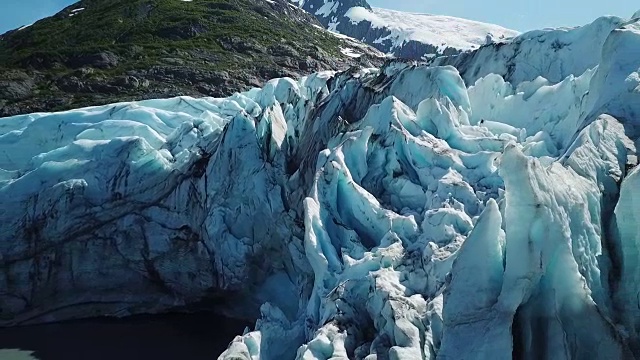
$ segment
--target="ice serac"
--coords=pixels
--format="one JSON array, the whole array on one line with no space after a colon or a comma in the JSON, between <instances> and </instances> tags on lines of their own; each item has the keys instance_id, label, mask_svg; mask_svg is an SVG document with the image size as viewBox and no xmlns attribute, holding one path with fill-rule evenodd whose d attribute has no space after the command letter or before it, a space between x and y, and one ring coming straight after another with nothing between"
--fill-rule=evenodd
<instances>
[{"instance_id":1,"label":"ice serac","mask_svg":"<svg viewBox=\"0 0 640 360\"><path fill-rule=\"evenodd\" d=\"M469 84L473 84L479 79L490 74L498 74L515 86L525 81L532 81L540 76L554 83L560 82L570 75L578 76L599 64L601 52L604 43L612 31L624 25L628 20L611 16L600 18L589 24L580 27L538 30L531 31L520 35L507 42L500 42L484 46L476 51L463 53L458 55L448 56L433 59L430 63L434 65L452 65L459 69L464 80Z\"/></svg>"},{"instance_id":2,"label":"ice serac","mask_svg":"<svg viewBox=\"0 0 640 360\"><path fill-rule=\"evenodd\" d=\"M636 168L622 183L619 202L616 206L614 220L612 224L612 235L618 243L621 266L618 283L615 289L614 303L619 313L617 317L624 325L633 341L634 352L639 355L640 344L638 337L640 330L640 311L638 297L640 293L640 270L638 266L640 255L640 213L638 209L638 191L640 184L640 168Z\"/></svg>"},{"instance_id":3,"label":"ice serac","mask_svg":"<svg viewBox=\"0 0 640 360\"><path fill-rule=\"evenodd\" d=\"M593 123L581 133L565 159L543 167L537 160L528 159L514 146L508 146L501 160L500 171L505 181L505 192L506 263L502 290L497 305L498 310L516 314L513 325L514 339L514 352L520 358L628 358L630 353L626 342L611 321L611 295L607 285L609 266L603 242L602 213L605 199L617 193L616 181L620 181L626 159L625 144L629 144L619 123L612 118L604 117ZM599 334L596 342L593 336L594 329Z\"/></svg>"},{"instance_id":4,"label":"ice serac","mask_svg":"<svg viewBox=\"0 0 640 360\"><path fill-rule=\"evenodd\" d=\"M546 359L598 358L628 358L631 354L623 335L617 332L611 319L611 295L607 283L610 266L604 246L605 234L600 218L606 217L604 201L617 195L616 181L620 181L626 161L626 148L632 145L625 136L623 126L613 118L604 116L582 131L566 158L545 166L535 159L528 158L514 143L508 144L500 161L500 173L505 182L504 227L506 231L506 248L502 248L499 213L495 204L487 207L461 249L451 271L452 279L445 292L443 345L438 356L449 359L482 359L511 358L512 352L517 358ZM474 260L466 260L469 248L474 249L475 261L482 261L480 266L474 264ZM492 222L498 225L488 230L486 225ZM593 338L594 328L600 337ZM478 249L480 240L486 243Z\"/></svg>"},{"instance_id":5,"label":"ice serac","mask_svg":"<svg viewBox=\"0 0 640 360\"><path fill-rule=\"evenodd\" d=\"M229 316L256 320L255 326L234 339L220 359L626 359L639 356L637 203L638 170L628 171L637 165L637 79L640 57L634 56L640 36L635 22L604 18L588 27L539 36L570 36L581 45L580 31L602 40L602 53L570 63L559 72L486 73L468 84L456 67L420 65L394 60L379 69L355 69L341 73L324 72L298 80L274 79L264 87L222 99L181 98L117 104L52 114L36 114L0 119L0 301L2 325L42 322L103 314L120 316L188 308L196 303ZM535 41L539 54L554 54L554 41ZM568 45L557 61L573 57Z\"/></svg>"},{"instance_id":6,"label":"ice serac","mask_svg":"<svg viewBox=\"0 0 640 360\"><path fill-rule=\"evenodd\" d=\"M225 99L201 99L181 98L106 106L53 114L39 114L3 119L0 140L2 179L0 215L3 227L0 244L3 271L0 280L3 320L6 324L36 322L101 314L120 315L159 311L191 304L197 299L210 298L214 301L231 294L256 293L247 303L237 302L226 311L243 317L256 318L261 303L270 300L278 304L288 316L294 316L298 306L295 296L296 282L308 272L304 263L295 265L296 259L274 255L293 251L300 258L303 244L294 242L296 232L303 234L287 210L282 154L287 149L286 131L296 131L300 106L321 93L330 74L326 73L303 79L304 85L286 79L273 81L260 91ZM259 270L262 256L283 260L276 268ZM277 289L261 285L276 284ZM283 129L284 120L291 126Z\"/></svg>"},{"instance_id":7,"label":"ice serac","mask_svg":"<svg viewBox=\"0 0 640 360\"><path fill-rule=\"evenodd\" d=\"M510 329L510 319L508 313L502 313L494 309L501 291L504 273L505 245L505 236L502 227L502 217L496 201L491 198L472 231L460 249L451 269L451 279L445 291L443 314L444 327L442 344L437 356L442 359L510 359L512 351L512 337Z\"/></svg>"},{"instance_id":8,"label":"ice serac","mask_svg":"<svg viewBox=\"0 0 640 360\"><path fill-rule=\"evenodd\" d=\"M629 127L633 127L637 134L640 130L640 18L627 23L611 32L603 46L602 55L599 66L595 73L588 99L591 110L587 120L601 113L607 113L626 121Z\"/></svg>"}]
</instances>

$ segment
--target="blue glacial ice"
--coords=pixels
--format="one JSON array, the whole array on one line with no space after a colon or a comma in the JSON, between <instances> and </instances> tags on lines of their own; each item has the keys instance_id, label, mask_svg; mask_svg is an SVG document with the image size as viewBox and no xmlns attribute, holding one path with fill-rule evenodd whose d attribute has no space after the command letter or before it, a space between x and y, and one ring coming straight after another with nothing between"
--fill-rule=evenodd
<instances>
[{"instance_id":1,"label":"blue glacial ice","mask_svg":"<svg viewBox=\"0 0 640 360\"><path fill-rule=\"evenodd\" d=\"M608 16L582 28L527 33L503 45L489 45L470 55L438 60L440 66L391 61L382 68L318 73L298 80L274 79L263 87L222 99L185 97L108 105L57 113L39 113L0 119L0 325L28 324L104 314L116 316L181 309L203 300L227 316L256 320L255 326L233 340L220 359L626 359L640 356L640 286L639 171L635 151L640 133L640 24Z\"/></svg>"}]
</instances>

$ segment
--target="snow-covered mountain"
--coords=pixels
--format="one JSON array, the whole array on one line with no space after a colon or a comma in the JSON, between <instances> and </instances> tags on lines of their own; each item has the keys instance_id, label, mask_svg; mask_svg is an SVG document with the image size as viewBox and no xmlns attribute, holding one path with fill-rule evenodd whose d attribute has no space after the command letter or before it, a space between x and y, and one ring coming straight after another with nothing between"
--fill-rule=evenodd
<instances>
[{"instance_id":1,"label":"snow-covered mountain","mask_svg":"<svg viewBox=\"0 0 640 360\"><path fill-rule=\"evenodd\" d=\"M0 119L0 325L26 324L104 314L118 316L171 310L206 300L215 310L237 318L257 320L255 328L235 338L220 359L627 359L640 357L640 261L640 207L637 191L640 181L636 152L640 136L640 21L606 17L582 28L529 33L505 44L485 47L470 54L435 60L432 65L390 60L383 68L319 73L298 80L273 79L264 87L225 98L179 98L116 104L57 113L39 113Z\"/></svg>"},{"instance_id":2,"label":"snow-covered mountain","mask_svg":"<svg viewBox=\"0 0 640 360\"><path fill-rule=\"evenodd\" d=\"M403 58L420 60L442 55L451 55L476 49L486 44L498 42L516 36L518 32L495 25L453 17L403 12L379 8L371 8L365 0L290 0L313 15L330 30L365 42L384 52Z\"/></svg>"}]
</instances>

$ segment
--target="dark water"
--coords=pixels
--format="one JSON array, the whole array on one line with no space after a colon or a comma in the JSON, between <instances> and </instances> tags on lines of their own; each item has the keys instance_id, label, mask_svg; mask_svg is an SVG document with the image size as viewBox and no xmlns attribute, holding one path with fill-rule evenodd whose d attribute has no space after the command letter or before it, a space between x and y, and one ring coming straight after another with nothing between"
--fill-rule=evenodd
<instances>
[{"instance_id":1,"label":"dark water","mask_svg":"<svg viewBox=\"0 0 640 360\"><path fill-rule=\"evenodd\" d=\"M215 360L225 350L229 342L251 324L206 313L180 314L139 316L123 319L94 319L62 323L10 328L0 328L0 360L20 360L27 359L50 360L134 360L146 359Z\"/></svg>"}]
</instances>

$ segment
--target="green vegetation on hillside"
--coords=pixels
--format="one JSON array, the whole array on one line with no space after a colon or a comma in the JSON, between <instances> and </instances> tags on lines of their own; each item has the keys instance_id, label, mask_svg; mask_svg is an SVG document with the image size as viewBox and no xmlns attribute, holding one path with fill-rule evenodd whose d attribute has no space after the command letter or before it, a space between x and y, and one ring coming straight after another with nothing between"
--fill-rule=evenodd
<instances>
[{"instance_id":1,"label":"green vegetation on hillside","mask_svg":"<svg viewBox=\"0 0 640 360\"><path fill-rule=\"evenodd\" d=\"M221 48L221 39L231 36L264 46L282 43L315 45L335 55L340 42L334 37L309 26L304 26L290 18L281 16L269 9L269 3L246 0L198 0L189 2L177 0L85 0L52 17L44 19L32 26L13 33L0 43L0 63L6 67L18 65L39 65L44 58L42 66L83 54L90 54L106 50L127 57L125 66L131 67L155 65L167 51L200 49L220 55L220 61L206 65L226 68L240 65L232 56L226 56L230 49ZM82 11L71 12L84 7Z\"/></svg>"},{"instance_id":2,"label":"green vegetation on hillside","mask_svg":"<svg viewBox=\"0 0 640 360\"><path fill-rule=\"evenodd\" d=\"M260 0L83 0L52 16L23 29L11 31L0 36L0 116L36 111L49 111L119 101L180 95L201 95L220 96L261 84L264 80L280 76L294 76L322 69L338 69L360 61L341 55L340 48L345 42L321 29L313 16L292 6L285 0L268 1Z\"/></svg>"}]
</instances>

